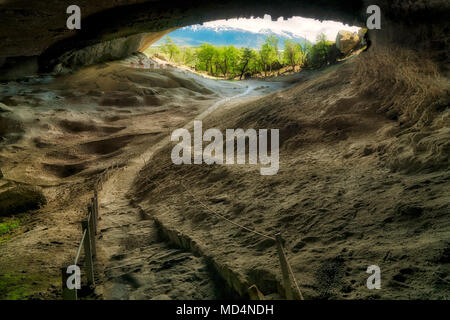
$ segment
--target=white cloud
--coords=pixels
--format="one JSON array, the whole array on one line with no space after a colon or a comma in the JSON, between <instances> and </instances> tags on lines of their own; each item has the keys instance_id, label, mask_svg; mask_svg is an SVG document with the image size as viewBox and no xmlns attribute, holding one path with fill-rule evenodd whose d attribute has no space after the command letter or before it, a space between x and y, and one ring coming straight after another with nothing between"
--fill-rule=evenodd
<instances>
[{"instance_id":1,"label":"white cloud","mask_svg":"<svg viewBox=\"0 0 450 320\"><path fill-rule=\"evenodd\" d=\"M263 29L270 29L273 33L282 34L285 32L290 32L295 35L304 37L313 43L319 33L324 33L328 39L334 41L339 30L358 31L360 27L345 25L339 22L331 21L320 21L313 19L298 17L293 17L288 19L278 18L277 21L272 21L270 15L265 14L263 18L240 18L224 20L218 20L204 23L203 26L217 29L224 28L230 28L241 29L256 33Z\"/></svg>"}]
</instances>

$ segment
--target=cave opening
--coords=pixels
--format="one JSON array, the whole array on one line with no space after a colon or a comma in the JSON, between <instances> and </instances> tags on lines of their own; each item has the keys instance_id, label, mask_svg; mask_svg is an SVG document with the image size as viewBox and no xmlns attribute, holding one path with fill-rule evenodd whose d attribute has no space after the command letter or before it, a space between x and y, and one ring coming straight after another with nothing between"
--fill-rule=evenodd
<instances>
[{"instance_id":1,"label":"cave opening","mask_svg":"<svg viewBox=\"0 0 450 320\"><path fill-rule=\"evenodd\" d=\"M364 38L366 30L357 27L333 21L320 21L315 19L296 16L287 18L281 17L274 19L266 13L263 17L234 18L211 21L179 28L169 33L148 47L141 50L154 60L152 66L165 66L169 64L185 67L189 70L204 73L210 76L227 79L260 78L279 76L294 73L307 68L318 68L341 61L359 52L367 46ZM140 62L136 67L151 67Z\"/></svg>"}]
</instances>

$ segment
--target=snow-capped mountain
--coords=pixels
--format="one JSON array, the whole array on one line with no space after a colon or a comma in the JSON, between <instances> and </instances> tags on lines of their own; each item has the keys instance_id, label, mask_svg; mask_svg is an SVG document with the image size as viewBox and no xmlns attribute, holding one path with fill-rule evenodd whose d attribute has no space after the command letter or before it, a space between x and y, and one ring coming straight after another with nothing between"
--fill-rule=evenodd
<instances>
[{"instance_id":1,"label":"snow-capped mountain","mask_svg":"<svg viewBox=\"0 0 450 320\"><path fill-rule=\"evenodd\" d=\"M277 31L276 33L269 29L262 29L258 32L252 32L236 28L226 27L211 27L199 25L195 25L176 30L168 35L177 45L184 46L191 46L196 47L206 42L207 43L217 46L233 45L237 47L247 47L257 49L261 47L267 37L274 34L279 40L279 49L282 50L284 46L283 42L287 39L295 42L302 43L309 42L305 38L295 35L291 32L287 31ZM160 45L165 42L165 37L154 44L156 46Z\"/></svg>"}]
</instances>

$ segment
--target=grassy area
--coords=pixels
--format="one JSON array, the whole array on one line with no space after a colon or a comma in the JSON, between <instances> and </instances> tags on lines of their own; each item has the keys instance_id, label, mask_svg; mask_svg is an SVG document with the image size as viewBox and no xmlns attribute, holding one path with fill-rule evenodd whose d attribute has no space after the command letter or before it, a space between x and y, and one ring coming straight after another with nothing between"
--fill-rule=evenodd
<instances>
[{"instance_id":1,"label":"grassy area","mask_svg":"<svg viewBox=\"0 0 450 320\"><path fill-rule=\"evenodd\" d=\"M0 270L0 300L24 300L37 297L33 296L38 293L46 292L50 286L61 280L58 278L56 279L47 273L40 274L30 273L16 269L12 265L13 269ZM0 245L11 239L14 235L18 234L19 229L24 226L30 215L25 213L13 218L0 218Z\"/></svg>"},{"instance_id":2,"label":"grassy area","mask_svg":"<svg viewBox=\"0 0 450 320\"><path fill-rule=\"evenodd\" d=\"M20 220L11 220L13 221L9 221L2 223L0 223L0 236L7 234L11 232L20 225Z\"/></svg>"},{"instance_id":3,"label":"grassy area","mask_svg":"<svg viewBox=\"0 0 450 320\"><path fill-rule=\"evenodd\" d=\"M7 241L14 232L20 225L22 221L20 220L22 219L14 219L9 221L1 222L0 225L0 244Z\"/></svg>"},{"instance_id":4,"label":"grassy area","mask_svg":"<svg viewBox=\"0 0 450 320\"><path fill-rule=\"evenodd\" d=\"M28 286L24 287L21 283L23 279L20 275L8 274L0 275L0 299L5 300L19 300L25 298L28 294Z\"/></svg>"},{"instance_id":5,"label":"grassy area","mask_svg":"<svg viewBox=\"0 0 450 320\"><path fill-rule=\"evenodd\" d=\"M41 191L35 188L19 186L8 190L0 194L0 245L5 243L18 233L30 216L28 211L38 209L47 202ZM18 300L27 299L37 293L46 291L52 279L48 279L48 274L30 274L12 269L14 270L0 270L0 300Z\"/></svg>"},{"instance_id":6,"label":"grassy area","mask_svg":"<svg viewBox=\"0 0 450 320\"><path fill-rule=\"evenodd\" d=\"M55 279L50 279L46 277L49 275L34 274L12 273L7 273L3 274L0 274L0 300L23 300L27 299L35 293L45 291L49 286Z\"/></svg>"}]
</instances>

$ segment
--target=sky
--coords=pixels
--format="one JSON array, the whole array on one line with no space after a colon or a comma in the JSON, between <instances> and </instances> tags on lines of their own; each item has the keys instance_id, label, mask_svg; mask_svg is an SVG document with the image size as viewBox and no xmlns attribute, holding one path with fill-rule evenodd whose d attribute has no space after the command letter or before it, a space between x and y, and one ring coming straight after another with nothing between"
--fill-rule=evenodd
<instances>
[{"instance_id":1,"label":"sky","mask_svg":"<svg viewBox=\"0 0 450 320\"><path fill-rule=\"evenodd\" d=\"M226 28L241 29L256 33L263 29L269 29L275 33L282 34L286 31L293 33L294 35L301 36L312 42L315 42L317 35L324 32L328 39L334 41L339 30L358 31L360 27L345 25L339 22L331 21L319 21L314 19L298 17L294 17L286 19L282 17L275 21L272 21L270 15L265 15L264 18L240 18L224 20L219 20L203 23L203 26L213 28Z\"/></svg>"}]
</instances>

